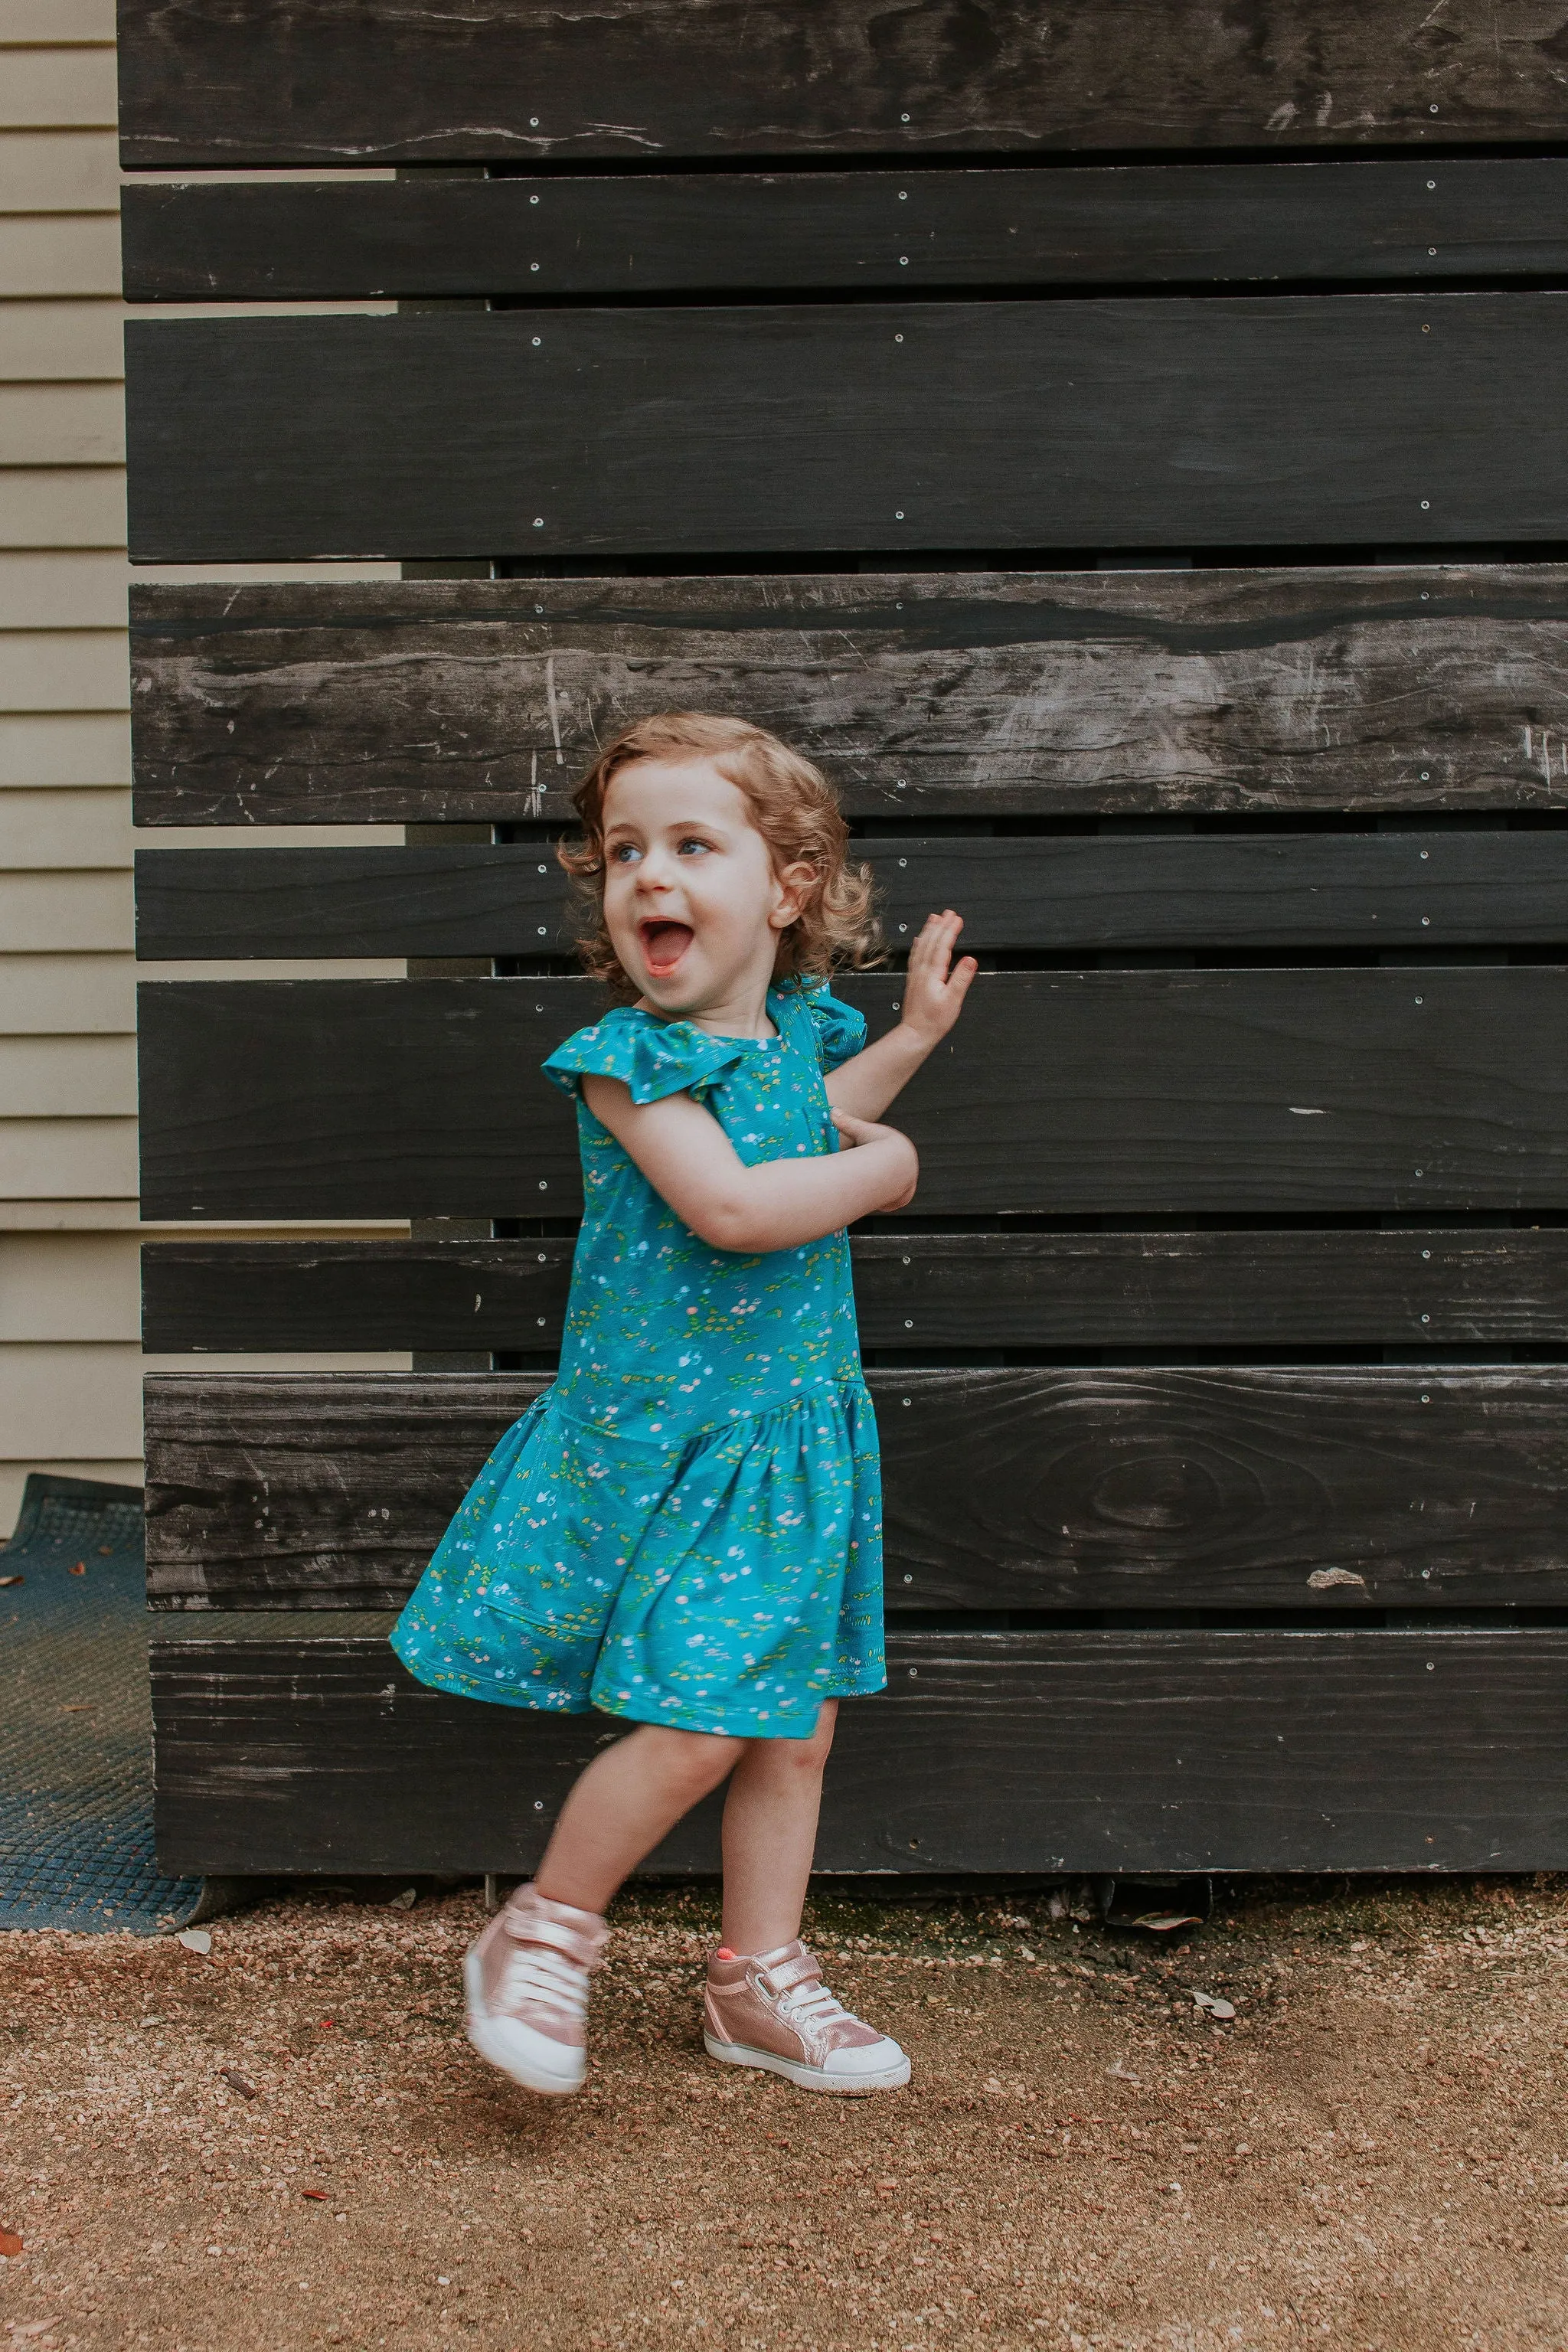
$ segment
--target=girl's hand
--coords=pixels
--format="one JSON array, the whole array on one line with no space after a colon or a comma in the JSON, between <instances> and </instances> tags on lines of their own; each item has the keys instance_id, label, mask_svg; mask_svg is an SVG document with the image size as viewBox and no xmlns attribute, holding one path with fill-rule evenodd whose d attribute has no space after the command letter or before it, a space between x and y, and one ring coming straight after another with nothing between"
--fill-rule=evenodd
<instances>
[{"instance_id":1,"label":"girl's hand","mask_svg":"<svg viewBox=\"0 0 1568 2352\"><path fill-rule=\"evenodd\" d=\"M831 1114L844 1148L896 1147L888 1156L892 1163L893 1181L888 1196L881 1205L883 1212L903 1208L913 1197L918 1185L919 1165L914 1147L901 1132L889 1127L865 1120L835 1107Z\"/></svg>"},{"instance_id":2,"label":"girl's hand","mask_svg":"<svg viewBox=\"0 0 1568 2352\"><path fill-rule=\"evenodd\" d=\"M977 968L975 959L966 956L954 967L951 961L963 921L952 908L928 918L910 950L902 999L901 1026L913 1032L926 1053L955 1024Z\"/></svg>"},{"instance_id":3,"label":"girl's hand","mask_svg":"<svg viewBox=\"0 0 1568 2352\"><path fill-rule=\"evenodd\" d=\"M956 1022L978 967L973 956L952 964L952 953L963 927L962 917L951 909L928 918L911 949L901 995L900 1016L897 1026L827 1076L826 1091L834 1108L851 1113L858 1121L879 1118Z\"/></svg>"}]
</instances>

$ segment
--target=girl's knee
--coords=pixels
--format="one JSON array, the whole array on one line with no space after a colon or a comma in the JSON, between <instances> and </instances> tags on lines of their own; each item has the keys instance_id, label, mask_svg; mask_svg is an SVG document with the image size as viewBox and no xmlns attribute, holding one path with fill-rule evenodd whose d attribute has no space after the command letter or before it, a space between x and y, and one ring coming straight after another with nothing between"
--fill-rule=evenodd
<instances>
[{"instance_id":1,"label":"girl's knee","mask_svg":"<svg viewBox=\"0 0 1568 2352\"><path fill-rule=\"evenodd\" d=\"M825 1706L814 1733L805 1739L776 1738L749 1742L749 1751L770 1769L787 1775L821 1774L833 1743L836 1708L831 1702Z\"/></svg>"},{"instance_id":2,"label":"girl's knee","mask_svg":"<svg viewBox=\"0 0 1568 2352\"><path fill-rule=\"evenodd\" d=\"M703 1793L716 1786L731 1769L743 1750L744 1743L737 1738L659 1726L644 1727L644 1735L658 1758L660 1769Z\"/></svg>"},{"instance_id":3,"label":"girl's knee","mask_svg":"<svg viewBox=\"0 0 1568 2352\"><path fill-rule=\"evenodd\" d=\"M836 1727L837 1706L837 1700L827 1700L822 1706L816 1728L810 1738L798 1744L819 1768L826 1759L832 1747Z\"/></svg>"}]
</instances>

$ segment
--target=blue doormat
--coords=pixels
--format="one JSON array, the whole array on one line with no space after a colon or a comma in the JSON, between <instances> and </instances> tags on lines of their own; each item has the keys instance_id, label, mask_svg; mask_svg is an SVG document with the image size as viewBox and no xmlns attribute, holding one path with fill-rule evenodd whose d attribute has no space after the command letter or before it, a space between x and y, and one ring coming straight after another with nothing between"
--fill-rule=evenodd
<instances>
[{"instance_id":1,"label":"blue doormat","mask_svg":"<svg viewBox=\"0 0 1568 2352\"><path fill-rule=\"evenodd\" d=\"M17 1531L0 1550L0 1929L47 1928L151 1934L187 1917L201 1894L200 1879L170 1880L159 1874L153 1852L152 1742L141 1494L134 1488L33 1473L27 1478Z\"/></svg>"}]
</instances>

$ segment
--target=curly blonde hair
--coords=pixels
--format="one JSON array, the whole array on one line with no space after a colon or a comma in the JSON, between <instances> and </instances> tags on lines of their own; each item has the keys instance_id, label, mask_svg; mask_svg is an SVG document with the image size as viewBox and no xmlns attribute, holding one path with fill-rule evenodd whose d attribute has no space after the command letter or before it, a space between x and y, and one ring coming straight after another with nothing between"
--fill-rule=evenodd
<instances>
[{"instance_id":1,"label":"curly blonde hair","mask_svg":"<svg viewBox=\"0 0 1568 2352\"><path fill-rule=\"evenodd\" d=\"M803 862L816 869L796 919L779 935L774 978L824 979L841 962L858 970L880 959L882 936L871 908L872 878L868 868L849 860L847 831L833 791L819 770L768 731L741 719L694 712L666 712L644 718L626 728L605 748L571 794L584 830L580 842L560 842L556 856L575 884L588 920L578 949L588 973L628 1001L638 992L616 954L604 917L604 808L608 787L618 772L639 760L709 759L744 796L777 869Z\"/></svg>"}]
</instances>

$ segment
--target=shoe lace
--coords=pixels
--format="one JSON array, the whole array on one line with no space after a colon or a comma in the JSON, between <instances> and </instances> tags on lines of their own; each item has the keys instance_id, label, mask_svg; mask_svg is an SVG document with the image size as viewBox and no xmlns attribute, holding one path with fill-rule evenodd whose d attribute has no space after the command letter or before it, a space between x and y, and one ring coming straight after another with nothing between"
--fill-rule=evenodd
<instances>
[{"instance_id":1,"label":"shoe lace","mask_svg":"<svg viewBox=\"0 0 1568 2352\"><path fill-rule=\"evenodd\" d=\"M847 2011L821 1980L817 1978L789 1989L777 1998L780 2013L793 2021L803 2021L816 2029L841 2022L855 2023L858 2021L850 2011Z\"/></svg>"},{"instance_id":2,"label":"shoe lace","mask_svg":"<svg viewBox=\"0 0 1568 2352\"><path fill-rule=\"evenodd\" d=\"M526 2001L544 2006L575 2022L585 2017L588 2000L589 1971L560 1952L540 1945L516 1943L509 1956L498 1991L498 2007L510 2012Z\"/></svg>"}]
</instances>

